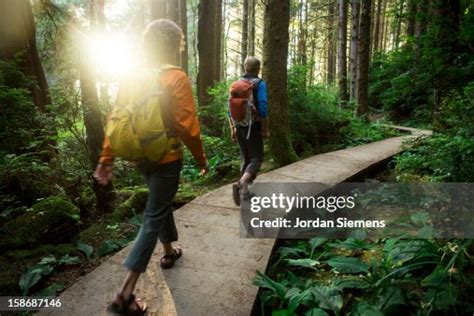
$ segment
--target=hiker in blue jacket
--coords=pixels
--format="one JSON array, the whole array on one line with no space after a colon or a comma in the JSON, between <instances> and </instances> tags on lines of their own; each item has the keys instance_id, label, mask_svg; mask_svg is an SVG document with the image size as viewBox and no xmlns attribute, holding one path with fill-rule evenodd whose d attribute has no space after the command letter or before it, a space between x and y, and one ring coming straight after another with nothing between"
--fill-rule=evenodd
<instances>
[{"instance_id":1,"label":"hiker in blue jacket","mask_svg":"<svg viewBox=\"0 0 474 316\"><path fill-rule=\"evenodd\" d=\"M243 126L235 123L235 120L229 117L231 137L234 142L238 142L240 149L240 160L241 158L240 171L241 177L237 184L233 184L233 197L236 205L240 205L240 199L248 199L249 195L248 185L255 179L263 161L264 153L263 139L269 137L268 123L267 92L266 83L258 77L260 70L261 64L260 60L255 57L247 57L244 63L244 67L245 73L240 80L247 80L253 83L253 100L256 111L254 118L250 123L250 126Z\"/></svg>"}]
</instances>

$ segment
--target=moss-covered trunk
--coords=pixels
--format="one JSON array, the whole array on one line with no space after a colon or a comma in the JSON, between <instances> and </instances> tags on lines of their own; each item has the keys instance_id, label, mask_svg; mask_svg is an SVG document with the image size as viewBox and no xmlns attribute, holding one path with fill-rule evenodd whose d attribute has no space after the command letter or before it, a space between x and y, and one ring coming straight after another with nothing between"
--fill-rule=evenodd
<instances>
[{"instance_id":1,"label":"moss-covered trunk","mask_svg":"<svg viewBox=\"0 0 474 316\"><path fill-rule=\"evenodd\" d=\"M268 93L269 119L271 136L270 141L271 150L277 161L281 165L285 165L296 161L297 157L290 140L288 109L287 76L288 43L289 37L289 0L269 0L266 6L264 21L263 58L263 76L268 86Z\"/></svg>"}]
</instances>

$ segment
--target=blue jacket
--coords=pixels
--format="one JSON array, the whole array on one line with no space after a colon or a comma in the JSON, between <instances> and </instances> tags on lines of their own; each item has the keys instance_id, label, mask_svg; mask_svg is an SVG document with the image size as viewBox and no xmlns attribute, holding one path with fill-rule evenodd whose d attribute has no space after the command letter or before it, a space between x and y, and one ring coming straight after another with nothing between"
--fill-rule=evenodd
<instances>
[{"instance_id":1,"label":"blue jacket","mask_svg":"<svg viewBox=\"0 0 474 316\"><path fill-rule=\"evenodd\" d=\"M259 114L259 117L263 119L268 117L268 106L267 89L265 81L261 80L258 85L257 88L256 94L255 94L257 106ZM242 77L247 79L258 78L257 76L248 74L246 74Z\"/></svg>"}]
</instances>

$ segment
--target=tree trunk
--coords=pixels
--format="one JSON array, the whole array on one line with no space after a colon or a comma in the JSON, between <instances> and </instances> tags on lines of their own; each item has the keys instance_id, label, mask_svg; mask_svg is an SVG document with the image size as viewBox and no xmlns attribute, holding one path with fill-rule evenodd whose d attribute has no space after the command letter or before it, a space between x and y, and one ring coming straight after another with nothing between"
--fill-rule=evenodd
<instances>
[{"instance_id":1,"label":"tree trunk","mask_svg":"<svg viewBox=\"0 0 474 316\"><path fill-rule=\"evenodd\" d=\"M377 5L376 15L375 22L375 27L373 39L374 43L373 44L373 50L374 54L379 51L380 47L380 31L381 23L382 11L382 4L383 0L378 0Z\"/></svg>"},{"instance_id":2,"label":"tree trunk","mask_svg":"<svg viewBox=\"0 0 474 316\"><path fill-rule=\"evenodd\" d=\"M407 27L406 34L407 32L407 37L412 38L414 37L415 33L415 29L417 10L417 1L415 0L409 0L408 6L407 23Z\"/></svg>"},{"instance_id":3,"label":"tree trunk","mask_svg":"<svg viewBox=\"0 0 474 316\"><path fill-rule=\"evenodd\" d=\"M350 99L356 99L357 83L357 73L358 47L359 25L360 1L361 0L352 0L351 9L352 19L351 38L350 61L351 82L350 87Z\"/></svg>"},{"instance_id":4,"label":"tree trunk","mask_svg":"<svg viewBox=\"0 0 474 316\"><path fill-rule=\"evenodd\" d=\"M188 72L188 46L189 46L187 42L188 40L187 25L187 9L186 0L179 0L179 24L182 30L184 37L185 44L184 49L184 50L180 55L180 66L184 69L187 74Z\"/></svg>"},{"instance_id":5,"label":"tree trunk","mask_svg":"<svg viewBox=\"0 0 474 316\"><path fill-rule=\"evenodd\" d=\"M256 0L249 0L249 4L248 8L249 8L248 38L248 55L251 56L255 56L255 27L256 23L255 18Z\"/></svg>"},{"instance_id":6,"label":"tree trunk","mask_svg":"<svg viewBox=\"0 0 474 316\"><path fill-rule=\"evenodd\" d=\"M263 54L263 66L264 72L263 76L268 86L268 102L271 106L269 113L270 115L269 119L271 135L270 144L271 150L278 163L283 166L298 160L291 143L290 136L288 110L287 79L287 67L289 31L290 5L290 0L268 0L265 6L264 25Z\"/></svg>"},{"instance_id":7,"label":"tree trunk","mask_svg":"<svg viewBox=\"0 0 474 316\"><path fill-rule=\"evenodd\" d=\"M334 83L335 78L336 66L336 48L335 41L336 43L335 36L335 24L334 26L336 0L331 0L328 4L328 15L327 19L328 29L328 47L327 78L327 82L330 84Z\"/></svg>"},{"instance_id":8,"label":"tree trunk","mask_svg":"<svg viewBox=\"0 0 474 316\"><path fill-rule=\"evenodd\" d=\"M171 20L177 24L180 25L180 0L167 0L167 17L170 21Z\"/></svg>"},{"instance_id":9,"label":"tree trunk","mask_svg":"<svg viewBox=\"0 0 474 316\"><path fill-rule=\"evenodd\" d=\"M434 49L438 51L433 53L436 61L441 63L441 70L435 74L434 79L435 93L433 111L433 125L435 130L439 130L445 127L441 119L441 100L447 94L452 81L456 80L456 75L452 70L455 65L455 59L459 52L459 37L460 21L461 5L460 0L436 0L434 4L435 17L431 19L432 26L435 37L433 44Z\"/></svg>"},{"instance_id":10,"label":"tree trunk","mask_svg":"<svg viewBox=\"0 0 474 316\"><path fill-rule=\"evenodd\" d=\"M357 106L356 113L358 116L367 114L368 110L368 79L369 61L370 39L370 25L371 1L373 0L361 0L360 22L358 50L357 80Z\"/></svg>"},{"instance_id":11,"label":"tree trunk","mask_svg":"<svg viewBox=\"0 0 474 316\"><path fill-rule=\"evenodd\" d=\"M0 60L9 61L16 58L19 53L21 55L20 66L22 72L31 79L31 84L27 88L29 89L35 109L31 108L32 112L37 110L45 114L51 113L47 106L51 104L46 76L40 59L36 43L36 27L30 0L24 0L13 1L5 0L0 0ZM29 126L41 142L35 149L43 152L40 157L45 162L49 162L57 151L54 147L56 143L55 138L57 132L54 125L48 125L42 121L38 121L36 126Z\"/></svg>"},{"instance_id":12,"label":"tree trunk","mask_svg":"<svg viewBox=\"0 0 474 316\"><path fill-rule=\"evenodd\" d=\"M215 21L216 9L214 0L201 0L199 6L198 35L198 43L197 43L199 58L199 66L197 82L197 89L199 105L204 106L209 103L210 99L207 89L214 85L214 65L215 61L214 57L215 45L215 29L216 25ZM211 122L202 122L205 124L209 124Z\"/></svg>"},{"instance_id":13,"label":"tree trunk","mask_svg":"<svg viewBox=\"0 0 474 316\"><path fill-rule=\"evenodd\" d=\"M388 24L386 12L386 7L389 0L385 0L382 7L381 23L380 28L380 35L378 39L377 38L378 44L378 51L380 52L384 52L385 50L385 45L386 25L388 25Z\"/></svg>"},{"instance_id":14,"label":"tree trunk","mask_svg":"<svg viewBox=\"0 0 474 316\"><path fill-rule=\"evenodd\" d=\"M307 21L307 1L301 0L300 3L299 25L298 42L298 64L306 66L307 62L307 26L308 28ZM304 17L302 16L304 11Z\"/></svg>"},{"instance_id":15,"label":"tree trunk","mask_svg":"<svg viewBox=\"0 0 474 316\"><path fill-rule=\"evenodd\" d=\"M341 104L341 106L345 105L349 99L347 91L347 4L346 0L338 0L339 8L338 29L339 38L338 61L339 87L339 93Z\"/></svg>"},{"instance_id":16,"label":"tree trunk","mask_svg":"<svg viewBox=\"0 0 474 316\"><path fill-rule=\"evenodd\" d=\"M241 33L242 31L241 44L241 72L245 74L244 63L244 62L247 56L248 36L248 18L249 0L243 0L242 21L242 28Z\"/></svg>"},{"instance_id":17,"label":"tree trunk","mask_svg":"<svg viewBox=\"0 0 474 316\"><path fill-rule=\"evenodd\" d=\"M152 20L167 18L167 0L151 0L151 12Z\"/></svg>"},{"instance_id":18,"label":"tree trunk","mask_svg":"<svg viewBox=\"0 0 474 316\"><path fill-rule=\"evenodd\" d=\"M215 24L214 41L214 52L213 50L214 62L213 68L214 70L213 75L213 79L214 83L221 80L221 67L222 33L222 0L218 0L216 3Z\"/></svg>"},{"instance_id":19,"label":"tree trunk","mask_svg":"<svg viewBox=\"0 0 474 316\"><path fill-rule=\"evenodd\" d=\"M86 134L86 143L91 171L94 170L99 160L100 153L102 149L102 144L105 136L104 131L103 118L99 106L99 101L96 84L94 76L94 71L89 64L86 53L81 54L79 71L80 77L81 99L81 103ZM96 198L97 209L106 212L111 211L111 203L114 197L113 192L113 186L111 181L107 186L100 185L91 175L91 180L93 184L93 188ZM106 23L101 17L105 19L104 12L100 12L104 8L102 0L90 1L89 13L90 25L95 25L96 31L100 27L100 23Z\"/></svg>"},{"instance_id":20,"label":"tree trunk","mask_svg":"<svg viewBox=\"0 0 474 316\"><path fill-rule=\"evenodd\" d=\"M43 113L48 113L47 105L51 104L48 89L48 84L46 78L39 56L36 43L36 28L31 5L29 0L20 0L16 1L0 0L0 59L5 60L10 60L14 58L17 53L24 52L22 67L25 74L36 81L36 85L31 85L30 89L35 106Z\"/></svg>"},{"instance_id":21,"label":"tree trunk","mask_svg":"<svg viewBox=\"0 0 474 316\"><path fill-rule=\"evenodd\" d=\"M415 34L414 32L415 40L415 62L416 66L419 62L420 58L420 42L421 36L424 32L425 33L427 22L426 14L422 14L417 14L415 20ZM417 2L417 12L422 13L422 12L426 12L428 9L428 1L426 0L422 0Z\"/></svg>"},{"instance_id":22,"label":"tree trunk","mask_svg":"<svg viewBox=\"0 0 474 316\"><path fill-rule=\"evenodd\" d=\"M381 39L381 45L380 49L383 53L384 52L387 50L388 37L390 23L389 22L389 16L386 14L385 14L384 21L383 33ZM389 2L387 1L384 6ZM384 12L385 12L385 8L384 7Z\"/></svg>"},{"instance_id":23,"label":"tree trunk","mask_svg":"<svg viewBox=\"0 0 474 316\"><path fill-rule=\"evenodd\" d=\"M404 0L402 0L399 2L399 6L398 11L396 17L396 24L394 40L393 47L396 51L397 50L399 46L401 29L401 24L403 13L404 4Z\"/></svg>"},{"instance_id":24,"label":"tree trunk","mask_svg":"<svg viewBox=\"0 0 474 316\"><path fill-rule=\"evenodd\" d=\"M374 29L375 21L375 13L376 5L375 5L377 0L373 0L374 3L371 6L371 18L370 37L370 42L369 57L369 61L371 58L373 57L371 57L374 51L374 39L375 27Z\"/></svg>"}]
</instances>

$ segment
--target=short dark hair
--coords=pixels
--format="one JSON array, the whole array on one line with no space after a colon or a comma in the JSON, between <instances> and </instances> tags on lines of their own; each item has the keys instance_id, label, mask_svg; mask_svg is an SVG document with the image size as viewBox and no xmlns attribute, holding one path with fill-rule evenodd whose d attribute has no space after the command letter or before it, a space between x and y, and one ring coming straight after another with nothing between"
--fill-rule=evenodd
<instances>
[{"instance_id":1,"label":"short dark hair","mask_svg":"<svg viewBox=\"0 0 474 316\"><path fill-rule=\"evenodd\" d=\"M259 59L255 57L251 56L249 56L245 59L244 64L244 69L246 73L248 73L257 74L260 69L261 63Z\"/></svg>"}]
</instances>

